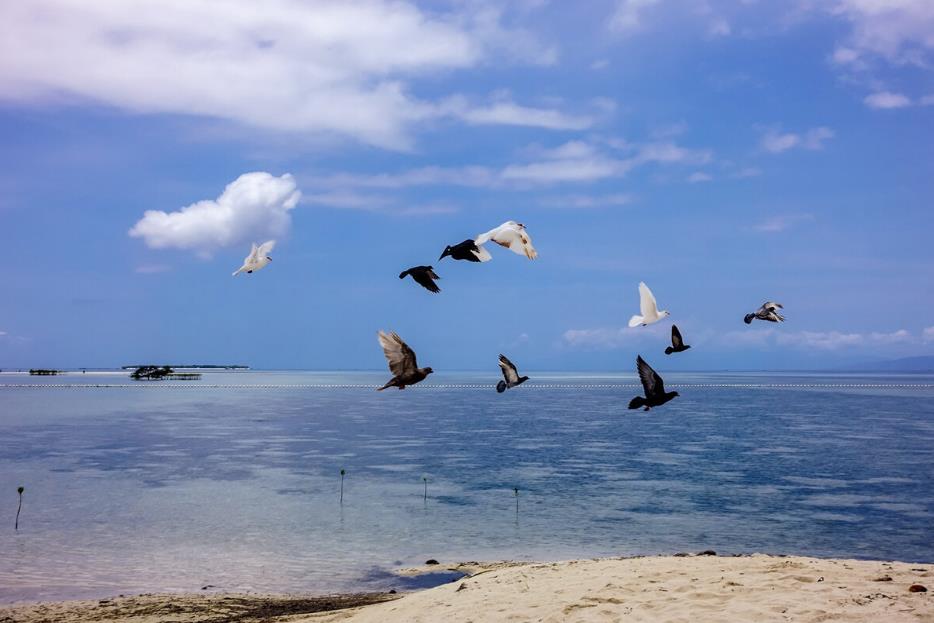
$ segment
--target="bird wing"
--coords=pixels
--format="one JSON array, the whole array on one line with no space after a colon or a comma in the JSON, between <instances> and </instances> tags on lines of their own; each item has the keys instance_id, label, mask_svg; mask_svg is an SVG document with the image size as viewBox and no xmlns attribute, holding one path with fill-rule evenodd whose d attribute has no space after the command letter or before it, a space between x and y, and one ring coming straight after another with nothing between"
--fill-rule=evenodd
<instances>
[{"instance_id":1,"label":"bird wing","mask_svg":"<svg viewBox=\"0 0 934 623\"><path fill-rule=\"evenodd\" d=\"M432 268L429 267L427 270L427 274L433 279L440 279L440 276L439 276L434 272Z\"/></svg>"},{"instance_id":2,"label":"bird wing","mask_svg":"<svg viewBox=\"0 0 934 623\"><path fill-rule=\"evenodd\" d=\"M516 367L508 358L501 354L499 356L499 366L501 367L504 378L507 383L514 383L518 381L519 376Z\"/></svg>"},{"instance_id":3,"label":"bird wing","mask_svg":"<svg viewBox=\"0 0 934 623\"><path fill-rule=\"evenodd\" d=\"M499 233L503 226L502 225L479 235L474 239L474 243L479 246L487 242L495 237Z\"/></svg>"},{"instance_id":4,"label":"bird wing","mask_svg":"<svg viewBox=\"0 0 934 623\"><path fill-rule=\"evenodd\" d=\"M481 262L485 262L489 261L493 258L488 251L482 246L476 245L477 251L471 251Z\"/></svg>"},{"instance_id":5,"label":"bird wing","mask_svg":"<svg viewBox=\"0 0 934 623\"><path fill-rule=\"evenodd\" d=\"M429 269L424 270L416 270L409 273L416 282L431 292L436 293L440 292L440 288L433 281L432 276L437 279L437 276Z\"/></svg>"},{"instance_id":6,"label":"bird wing","mask_svg":"<svg viewBox=\"0 0 934 623\"><path fill-rule=\"evenodd\" d=\"M766 302L762 305L762 309L772 312L776 312L778 308L779 309L783 309L782 304L774 302Z\"/></svg>"},{"instance_id":7,"label":"bird wing","mask_svg":"<svg viewBox=\"0 0 934 623\"><path fill-rule=\"evenodd\" d=\"M269 255L272 251L275 246L276 242L275 240L269 240L260 245L257 250L257 257L265 257Z\"/></svg>"},{"instance_id":8,"label":"bird wing","mask_svg":"<svg viewBox=\"0 0 934 623\"><path fill-rule=\"evenodd\" d=\"M640 304L640 312L643 317L653 317L658 315L657 305L656 300L652 292L644 282L639 282Z\"/></svg>"},{"instance_id":9,"label":"bird wing","mask_svg":"<svg viewBox=\"0 0 934 623\"><path fill-rule=\"evenodd\" d=\"M646 398L661 394L665 392L662 378L657 374L653 368L639 356L637 356L637 369L645 394Z\"/></svg>"},{"instance_id":10,"label":"bird wing","mask_svg":"<svg viewBox=\"0 0 934 623\"><path fill-rule=\"evenodd\" d=\"M249 255L245 258L244 262L244 266L248 266L249 264L254 263L258 257L258 248L256 244L252 243L251 247L251 251Z\"/></svg>"},{"instance_id":11,"label":"bird wing","mask_svg":"<svg viewBox=\"0 0 934 623\"><path fill-rule=\"evenodd\" d=\"M406 376L414 373L417 369L417 363L414 351L394 332L387 334L380 330L378 333L379 342L384 351L390 370L394 376Z\"/></svg>"},{"instance_id":12,"label":"bird wing","mask_svg":"<svg viewBox=\"0 0 934 623\"><path fill-rule=\"evenodd\" d=\"M672 325L672 345L676 348L680 348L683 344L683 339L681 334L679 330L676 325Z\"/></svg>"}]
</instances>

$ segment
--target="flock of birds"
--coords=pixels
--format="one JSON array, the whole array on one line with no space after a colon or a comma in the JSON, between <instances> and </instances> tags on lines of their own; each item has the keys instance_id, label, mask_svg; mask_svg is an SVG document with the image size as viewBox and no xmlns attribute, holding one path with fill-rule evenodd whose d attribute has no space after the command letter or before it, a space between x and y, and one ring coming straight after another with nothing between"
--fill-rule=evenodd
<instances>
[{"instance_id":1,"label":"flock of birds","mask_svg":"<svg viewBox=\"0 0 934 623\"><path fill-rule=\"evenodd\" d=\"M450 257L455 260L481 263L491 261L492 255L482 246L488 242L493 242L531 260L536 259L538 255L523 224L510 220L489 231L454 245L447 245L438 260ZM432 367L419 367L415 352L394 332L378 331L378 339L393 377L376 391L394 387L401 389L419 383L433 373ZM654 407L660 406L680 395L675 391L665 391L663 379L639 354L636 360L637 370L645 396L636 396L629 402L629 409L643 408L647 411ZM640 314L631 316L628 326L632 328L653 324L671 315L668 310L659 310L653 293L643 281L638 286L640 298ZM259 245L254 243L243 264L233 275L250 274L268 265L272 260L270 254L276 243L271 240ZM433 294L441 292L436 282L439 278L432 265L412 267L400 273L399 279L410 278ZM529 380L529 376L520 376L516 367L506 356L499 354L499 364L503 377L495 387L500 394ZM745 315L744 322L749 325L756 319L769 322L783 322L784 318L779 311L783 309L781 304L769 301L753 312ZM664 350L666 355L686 351L692 346L685 344L677 325L671 324L671 345Z\"/></svg>"}]
</instances>

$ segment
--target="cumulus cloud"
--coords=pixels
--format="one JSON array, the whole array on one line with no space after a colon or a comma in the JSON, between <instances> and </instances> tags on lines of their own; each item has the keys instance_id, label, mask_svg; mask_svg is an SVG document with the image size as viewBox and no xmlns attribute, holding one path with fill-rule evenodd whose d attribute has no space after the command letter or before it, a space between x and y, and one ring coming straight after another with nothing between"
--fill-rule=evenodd
<instances>
[{"instance_id":1,"label":"cumulus cloud","mask_svg":"<svg viewBox=\"0 0 934 623\"><path fill-rule=\"evenodd\" d=\"M614 11L609 20L608 25L611 30L619 33L626 34L633 33L643 28L644 13L653 6L659 3L659 0L619 0Z\"/></svg>"},{"instance_id":2,"label":"cumulus cloud","mask_svg":"<svg viewBox=\"0 0 934 623\"><path fill-rule=\"evenodd\" d=\"M761 140L761 148L771 153L781 153L794 148L801 148L811 150L819 150L823 148L825 142L835 136L834 131L827 127L819 126L808 130L802 133L783 133L774 128L766 131Z\"/></svg>"},{"instance_id":3,"label":"cumulus cloud","mask_svg":"<svg viewBox=\"0 0 934 623\"><path fill-rule=\"evenodd\" d=\"M900 93L896 93L885 91L870 94L864 98L864 102L869 108L876 109L894 109L908 107L912 105L912 100L908 97Z\"/></svg>"},{"instance_id":4,"label":"cumulus cloud","mask_svg":"<svg viewBox=\"0 0 934 623\"><path fill-rule=\"evenodd\" d=\"M834 55L835 61L843 63L854 63L866 56L877 57L891 63L927 66L934 49L934 4L928 0L836 0L825 4L819 3L815 6L825 7L834 15L848 22L852 26L844 44L840 45Z\"/></svg>"},{"instance_id":5,"label":"cumulus cloud","mask_svg":"<svg viewBox=\"0 0 934 623\"><path fill-rule=\"evenodd\" d=\"M206 116L273 131L333 133L383 147L406 150L411 144L414 124L446 114L442 106L411 96L409 83L419 76L471 68L490 62L555 63L555 49L540 44L527 30L506 26L506 11L483 3L456 3L429 12L406 0L370 0L363 2L290 0L203 2L180 0L33 0L4 3L0 23L0 99L19 101L57 101L64 97L103 103L136 113L161 113ZM509 111L499 110L486 113L493 123L504 123ZM542 123L560 123L562 119L538 112Z\"/></svg>"},{"instance_id":6,"label":"cumulus cloud","mask_svg":"<svg viewBox=\"0 0 934 623\"><path fill-rule=\"evenodd\" d=\"M200 201L174 212L155 210L146 211L142 219L136 223L129 233L132 237L142 238L149 247L158 249L171 247L196 251L205 256L217 249L263 238L283 236L291 226L290 211L296 206L301 195L292 176L288 174L276 177L266 172L250 172L242 175L228 185L217 199Z\"/></svg>"}]
</instances>

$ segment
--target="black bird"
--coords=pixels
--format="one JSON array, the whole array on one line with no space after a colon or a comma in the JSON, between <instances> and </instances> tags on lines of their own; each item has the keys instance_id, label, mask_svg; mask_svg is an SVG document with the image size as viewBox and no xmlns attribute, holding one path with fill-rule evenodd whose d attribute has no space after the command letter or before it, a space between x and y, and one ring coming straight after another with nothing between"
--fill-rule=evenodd
<instances>
[{"instance_id":1,"label":"black bird","mask_svg":"<svg viewBox=\"0 0 934 623\"><path fill-rule=\"evenodd\" d=\"M643 407L646 412L652 407L656 407L665 403L678 396L679 392L666 392L664 386L662 378L639 356L636 357L637 368L641 383L644 389L645 397L637 396L632 399L629 404L629 409L636 409Z\"/></svg>"},{"instance_id":2,"label":"black bird","mask_svg":"<svg viewBox=\"0 0 934 623\"><path fill-rule=\"evenodd\" d=\"M515 365L504 355L499 354L499 366L501 367L504 378L504 380L499 381L496 387L498 393L502 393L508 388L512 388L518 386L530 378L527 376L519 376Z\"/></svg>"},{"instance_id":3,"label":"black bird","mask_svg":"<svg viewBox=\"0 0 934 623\"><path fill-rule=\"evenodd\" d=\"M683 339L679 330L676 325L672 324L671 335L672 346L668 347L664 351L667 356L675 352L682 352L692 347L683 343Z\"/></svg>"},{"instance_id":4,"label":"black bird","mask_svg":"<svg viewBox=\"0 0 934 623\"><path fill-rule=\"evenodd\" d=\"M441 278L433 271L433 266L415 266L400 273L399 278L404 279L407 275L412 277L413 280L431 292L436 293L441 292L434 280Z\"/></svg>"},{"instance_id":5,"label":"black bird","mask_svg":"<svg viewBox=\"0 0 934 623\"><path fill-rule=\"evenodd\" d=\"M492 257L487 250L482 247L477 245L473 239L468 239L453 246L448 245L440 256L439 261L445 257L449 256L456 260L464 260L474 262L484 262L489 261Z\"/></svg>"},{"instance_id":6,"label":"black bird","mask_svg":"<svg viewBox=\"0 0 934 623\"><path fill-rule=\"evenodd\" d=\"M754 318L756 319L773 322L783 322L784 318L778 311L779 309L783 309L783 307L780 303L770 302L765 302L759 309L752 313L745 315L744 320L745 324L751 324Z\"/></svg>"},{"instance_id":7,"label":"black bird","mask_svg":"<svg viewBox=\"0 0 934 623\"><path fill-rule=\"evenodd\" d=\"M394 377L376 391L381 391L389 387L397 387L401 390L407 386L415 384L425 379L433 371L431 367L418 368L415 352L394 332L387 334L380 330L378 334L379 342L384 351L390 370Z\"/></svg>"}]
</instances>

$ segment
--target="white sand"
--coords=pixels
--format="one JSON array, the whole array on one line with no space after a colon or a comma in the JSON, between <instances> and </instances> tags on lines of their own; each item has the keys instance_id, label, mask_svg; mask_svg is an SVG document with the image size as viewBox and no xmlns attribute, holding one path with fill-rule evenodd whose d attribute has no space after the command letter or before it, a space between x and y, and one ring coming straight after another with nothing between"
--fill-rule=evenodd
<instances>
[{"instance_id":1,"label":"white sand","mask_svg":"<svg viewBox=\"0 0 934 623\"><path fill-rule=\"evenodd\" d=\"M450 584L405 596L398 600L344 611L300 616L289 621L313 623L492 622L498 621L587 622L633 621L670 622L728 621L735 622L789 621L802 622L841 621L867 622L934 621L934 596L930 593L910 593L911 584L922 584L934 590L934 569L931 565L756 555L744 557L653 557L527 564L496 569ZM876 581L887 576L892 581Z\"/></svg>"}]
</instances>

